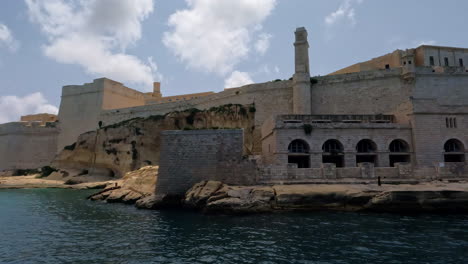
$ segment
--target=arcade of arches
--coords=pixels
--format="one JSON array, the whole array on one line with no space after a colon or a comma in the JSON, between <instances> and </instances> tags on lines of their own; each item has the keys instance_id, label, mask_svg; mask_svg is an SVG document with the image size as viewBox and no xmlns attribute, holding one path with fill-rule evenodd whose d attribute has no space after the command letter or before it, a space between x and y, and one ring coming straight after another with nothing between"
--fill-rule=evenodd
<instances>
[{"instance_id":1,"label":"arcade of arches","mask_svg":"<svg viewBox=\"0 0 468 264\"><path fill-rule=\"evenodd\" d=\"M298 165L298 168L310 168L310 146L305 140L297 139L291 142L288 147L288 163L294 163ZM343 145L341 142L335 139L329 139L322 144L322 163L331 163L335 164L337 168L345 167L344 157L345 153ZM411 163L411 153L409 144L405 141L401 139L395 139L388 145L389 161L390 167L394 167L398 163ZM371 139L361 139L356 145L356 165L365 162L373 163L378 167L378 152L377 145ZM465 162L465 149L463 143L456 139L449 139L444 145L444 150L443 154L444 158L444 162Z\"/></svg>"}]
</instances>

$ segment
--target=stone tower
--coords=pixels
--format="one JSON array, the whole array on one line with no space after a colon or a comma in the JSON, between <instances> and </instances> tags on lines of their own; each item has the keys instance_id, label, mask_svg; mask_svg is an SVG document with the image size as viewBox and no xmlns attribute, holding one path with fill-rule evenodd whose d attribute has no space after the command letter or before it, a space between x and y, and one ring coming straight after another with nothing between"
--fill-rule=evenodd
<instances>
[{"instance_id":1,"label":"stone tower","mask_svg":"<svg viewBox=\"0 0 468 264\"><path fill-rule=\"evenodd\" d=\"M307 33L306 28L302 27L296 29L295 34L295 72L293 78L293 114L310 115L311 113L311 90L310 79L309 60L309 56L308 52L309 46L307 38Z\"/></svg>"}]
</instances>

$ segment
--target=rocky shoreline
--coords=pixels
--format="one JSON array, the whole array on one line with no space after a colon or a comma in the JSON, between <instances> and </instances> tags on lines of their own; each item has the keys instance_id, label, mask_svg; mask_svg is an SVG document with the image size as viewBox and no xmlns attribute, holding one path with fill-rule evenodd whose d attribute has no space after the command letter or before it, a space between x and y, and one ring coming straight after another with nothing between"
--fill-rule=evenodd
<instances>
[{"instance_id":1,"label":"rocky shoreline","mask_svg":"<svg viewBox=\"0 0 468 264\"><path fill-rule=\"evenodd\" d=\"M182 196L169 196L159 195L151 192L151 188L143 192L139 191L129 182L116 190L105 190L91 197L92 200L104 200L108 202L120 202L134 205L139 208L156 210L170 208L181 208L200 211L209 214L221 213L226 214L248 214L295 211L322 211L326 210L359 212L364 211L396 213L468 213L468 183L431 182L411 185L407 184L378 186L373 184L311 184L260 186L231 186L215 181L204 181L195 185Z\"/></svg>"},{"instance_id":2,"label":"rocky shoreline","mask_svg":"<svg viewBox=\"0 0 468 264\"><path fill-rule=\"evenodd\" d=\"M74 189L102 189L109 185L114 185L116 181L93 181L74 184L70 184L65 181L61 180L56 180L40 178L37 178L37 175L30 175L26 176L12 176L0 177L0 189L26 189L49 188Z\"/></svg>"},{"instance_id":3,"label":"rocky shoreline","mask_svg":"<svg viewBox=\"0 0 468 264\"><path fill-rule=\"evenodd\" d=\"M247 214L298 211L322 211L326 210L359 212L363 211L395 213L468 213L468 182L447 182L437 181L414 184L384 184L380 187L376 184L295 184L289 185L277 184L269 186L232 186L216 181L204 181L196 184L183 195L177 196L162 195L155 193L158 170L158 166L149 166L127 173L122 179L111 181L97 181L75 184L67 184L62 180L38 178L34 175L28 176L0 177L0 189L39 188L90 189L104 189L87 198L96 201L100 200L112 203L134 204L137 208L148 209L182 208L189 210L196 210L209 214L221 213L226 214Z\"/></svg>"}]
</instances>

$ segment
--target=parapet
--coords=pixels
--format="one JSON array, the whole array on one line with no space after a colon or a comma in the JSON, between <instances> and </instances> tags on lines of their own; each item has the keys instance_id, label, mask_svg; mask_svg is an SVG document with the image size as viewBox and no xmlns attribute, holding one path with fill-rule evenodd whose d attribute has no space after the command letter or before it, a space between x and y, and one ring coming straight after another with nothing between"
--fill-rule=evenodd
<instances>
[{"instance_id":1,"label":"parapet","mask_svg":"<svg viewBox=\"0 0 468 264\"><path fill-rule=\"evenodd\" d=\"M31 115L21 116L20 121L25 122L39 122L44 125L48 122L55 122L59 119L57 119L57 115L53 114L43 113L39 114L35 114Z\"/></svg>"}]
</instances>

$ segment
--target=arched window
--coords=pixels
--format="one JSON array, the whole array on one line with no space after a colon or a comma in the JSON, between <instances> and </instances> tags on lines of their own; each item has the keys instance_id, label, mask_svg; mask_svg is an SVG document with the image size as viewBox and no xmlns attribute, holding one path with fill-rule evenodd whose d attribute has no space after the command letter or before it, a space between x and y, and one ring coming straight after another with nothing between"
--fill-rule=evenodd
<instances>
[{"instance_id":1,"label":"arched window","mask_svg":"<svg viewBox=\"0 0 468 264\"><path fill-rule=\"evenodd\" d=\"M376 149L376 144L372 141L368 139L364 139L360 141L359 141L357 145L356 149L358 153L368 153L375 152L377 148Z\"/></svg>"},{"instance_id":2,"label":"arched window","mask_svg":"<svg viewBox=\"0 0 468 264\"><path fill-rule=\"evenodd\" d=\"M330 153L343 153L343 147L341 143L337 140L331 139L325 142L322 147L323 152Z\"/></svg>"},{"instance_id":3,"label":"arched window","mask_svg":"<svg viewBox=\"0 0 468 264\"><path fill-rule=\"evenodd\" d=\"M409 147L408 143L403 140L397 139L391 142L389 146L389 151L391 152L389 156L389 164L391 167L395 167L397 163L402 164L407 164L411 162L411 157L409 153Z\"/></svg>"},{"instance_id":4,"label":"arched window","mask_svg":"<svg viewBox=\"0 0 468 264\"><path fill-rule=\"evenodd\" d=\"M409 152L409 148L408 144L404 141L399 139L395 140L394 140L390 143L389 148L390 152Z\"/></svg>"},{"instance_id":5,"label":"arched window","mask_svg":"<svg viewBox=\"0 0 468 264\"><path fill-rule=\"evenodd\" d=\"M462 143L459 140L455 139L449 139L444 145L444 151L447 152L462 152L464 151L464 147Z\"/></svg>"},{"instance_id":6,"label":"arched window","mask_svg":"<svg viewBox=\"0 0 468 264\"><path fill-rule=\"evenodd\" d=\"M463 143L456 139L449 139L444 145L444 153L445 151L444 158L444 162L465 162L464 146Z\"/></svg>"},{"instance_id":7,"label":"arched window","mask_svg":"<svg viewBox=\"0 0 468 264\"><path fill-rule=\"evenodd\" d=\"M291 153L309 153L309 148L308 144L304 141L299 139L296 139L291 142L288 147L288 151Z\"/></svg>"},{"instance_id":8,"label":"arched window","mask_svg":"<svg viewBox=\"0 0 468 264\"><path fill-rule=\"evenodd\" d=\"M296 139L291 142L288 147L289 154L288 157L288 163L291 164L297 164L298 169L299 168L310 168L310 163L309 146L304 140Z\"/></svg>"},{"instance_id":9,"label":"arched window","mask_svg":"<svg viewBox=\"0 0 468 264\"><path fill-rule=\"evenodd\" d=\"M344 150L343 146L338 140L330 139L325 142L322 146L323 153L322 158L322 163L332 163L336 165L336 167L341 168L339 167L344 167Z\"/></svg>"}]
</instances>

